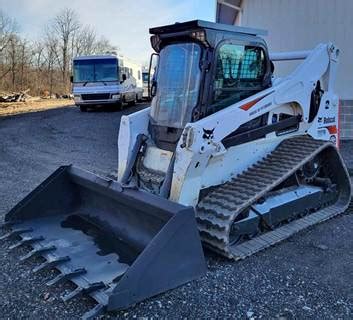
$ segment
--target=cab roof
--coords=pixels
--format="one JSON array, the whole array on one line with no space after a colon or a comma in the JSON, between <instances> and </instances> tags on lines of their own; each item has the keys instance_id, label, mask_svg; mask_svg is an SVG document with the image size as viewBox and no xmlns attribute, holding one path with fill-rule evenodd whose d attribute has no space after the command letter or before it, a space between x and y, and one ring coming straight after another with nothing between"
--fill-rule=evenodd
<instances>
[{"instance_id":1,"label":"cab roof","mask_svg":"<svg viewBox=\"0 0 353 320\"><path fill-rule=\"evenodd\" d=\"M239 33L256 36L258 35L265 36L269 33L265 30L245 27L216 23L207 21L199 20L190 21L179 23L178 22L174 24L151 28L149 30L150 34L166 34L170 33L186 31L195 29L200 28L205 29L209 29L219 31L224 31L228 32Z\"/></svg>"}]
</instances>

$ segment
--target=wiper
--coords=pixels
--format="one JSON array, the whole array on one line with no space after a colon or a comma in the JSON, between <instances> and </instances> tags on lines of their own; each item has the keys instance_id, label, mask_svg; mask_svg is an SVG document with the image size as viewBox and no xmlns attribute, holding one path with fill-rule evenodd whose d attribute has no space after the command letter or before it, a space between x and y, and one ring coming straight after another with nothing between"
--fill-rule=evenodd
<instances>
[{"instance_id":1,"label":"wiper","mask_svg":"<svg viewBox=\"0 0 353 320\"><path fill-rule=\"evenodd\" d=\"M102 82L106 87L107 85L108 84L104 81L85 81L83 85L84 86L85 86L89 83L87 82Z\"/></svg>"}]
</instances>

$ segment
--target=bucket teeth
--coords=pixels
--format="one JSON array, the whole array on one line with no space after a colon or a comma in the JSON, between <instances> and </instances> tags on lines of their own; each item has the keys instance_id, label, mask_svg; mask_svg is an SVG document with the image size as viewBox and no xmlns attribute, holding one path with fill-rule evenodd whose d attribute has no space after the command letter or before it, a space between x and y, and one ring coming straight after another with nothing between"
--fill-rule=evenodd
<instances>
[{"instance_id":1,"label":"bucket teeth","mask_svg":"<svg viewBox=\"0 0 353 320\"><path fill-rule=\"evenodd\" d=\"M18 229L14 229L11 231L0 237L0 240L5 240L5 239L13 237L21 234L24 233L28 232L32 232L34 230L31 228L22 228Z\"/></svg>"},{"instance_id":2,"label":"bucket teeth","mask_svg":"<svg viewBox=\"0 0 353 320\"><path fill-rule=\"evenodd\" d=\"M65 262L69 261L71 259L67 256L63 256L65 257L59 257L49 261L47 261L36 267L31 270L35 273L38 272L44 269L51 268L55 267L56 266Z\"/></svg>"},{"instance_id":3,"label":"bucket teeth","mask_svg":"<svg viewBox=\"0 0 353 320\"><path fill-rule=\"evenodd\" d=\"M105 287L105 284L102 282L99 282L90 284L86 287L78 287L74 290L67 294L61 297L64 302L65 302L74 298L80 295L84 294L88 294L94 291L101 289Z\"/></svg>"},{"instance_id":4,"label":"bucket teeth","mask_svg":"<svg viewBox=\"0 0 353 320\"><path fill-rule=\"evenodd\" d=\"M36 249L35 249L31 251L25 255L21 257L20 256L20 261L24 261L34 256L37 256L42 254L45 253L56 250L56 247L54 246L45 246L47 247L43 247Z\"/></svg>"},{"instance_id":5,"label":"bucket teeth","mask_svg":"<svg viewBox=\"0 0 353 320\"><path fill-rule=\"evenodd\" d=\"M87 312L82 316L82 320L90 320L95 318L99 316L104 314L106 311L106 306L102 304L99 304Z\"/></svg>"},{"instance_id":6,"label":"bucket teeth","mask_svg":"<svg viewBox=\"0 0 353 320\"><path fill-rule=\"evenodd\" d=\"M30 244L35 242L44 240L44 237L40 236L38 237L25 237L20 241L15 244L10 246L9 249L10 250L12 250L17 248L23 245L25 245Z\"/></svg>"},{"instance_id":7,"label":"bucket teeth","mask_svg":"<svg viewBox=\"0 0 353 320\"><path fill-rule=\"evenodd\" d=\"M62 273L57 276L53 279L47 282L46 284L49 286L59 283L66 280L69 280L77 276L83 275L83 274L87 273L87 270L83 268L80 268L68 273Z\"/></svg>"}]
</instances>

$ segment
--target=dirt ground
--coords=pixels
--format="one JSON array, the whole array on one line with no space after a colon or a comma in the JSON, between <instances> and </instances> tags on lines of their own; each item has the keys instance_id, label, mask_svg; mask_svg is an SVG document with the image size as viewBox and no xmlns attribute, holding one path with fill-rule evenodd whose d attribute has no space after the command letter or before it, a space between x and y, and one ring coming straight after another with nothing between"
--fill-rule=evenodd
<instances>
[{"instance_id":1,"label":"dirt ground","mask_svg":"<svg viewBox=\"0 0 353 320\"><path fill-rule=\"evenodd\" d=\"M68 106L73 104L73 101L70 99L47 99L35 98L31 98L25 102L12 102L10 103L0 102L0 116L6 116L18 114L22 113L37 112L43 110L47 110L53 108L57 108L61 106Z\"/></svg>"},{"instance_id":2,"label":"dirt ground","mask_svg":"<svg viewBox=\"0 0 353 320\"><path fill-rule=\"evenodd\" d=\"M344 214L336 218L308 229L280 244L240 262L231 262L206 251L208 272L203 278L138 304L134 307L124 311L106 314L104 318L214 318L269 319L353 319L353 214ZM60 165L73 163L78 166L102 175L108 175L117 168L117 137L121 115L141 109L145 105L139 105L120 112L101 110L94 112L82 113L74 106L57 108L53 106L42 110L0 117L0 222L6 212ZM49 288L44 284L56 275L55 271L48 271L36 274L31 271L38 261L34 260L21 264L17 258L29 250L25 248L12 251L7 250L12 241L0 241L0 319L77 319L95 304L87 298L79 298L64 304L59 296L74 287L68 283ZM353 159L352 144L347 142L342 145L344 155L347 161Z\"/></svg>"}]
</instances>

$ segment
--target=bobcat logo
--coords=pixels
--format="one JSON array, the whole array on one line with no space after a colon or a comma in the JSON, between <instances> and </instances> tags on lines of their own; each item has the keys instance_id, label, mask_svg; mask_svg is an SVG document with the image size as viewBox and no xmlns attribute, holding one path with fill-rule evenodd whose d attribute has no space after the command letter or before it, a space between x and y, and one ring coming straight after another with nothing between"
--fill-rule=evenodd
<instances>
[{"instance_id":1,"label":"bobcat logo","mask_svg":"<svg viewBox=\"0 0 353 320\"><path fill-rule=\"evenodd\" d=\"M324 117L324 124L331 123L332 123L336 121L335 117Z\"/></svg>"},{"instance_id":2,"label":"bobcat logo","mask_svg":"<svg viewBox=\"0 0 353 320\"><path fill-rule=\"evenodd\" d=\"M203 127L203 133L204 131L203 138L204 139L213 139L214 135L213 135L215 128L214 128L210 130L204 129Z\"/></svg>"}]
</instances>

